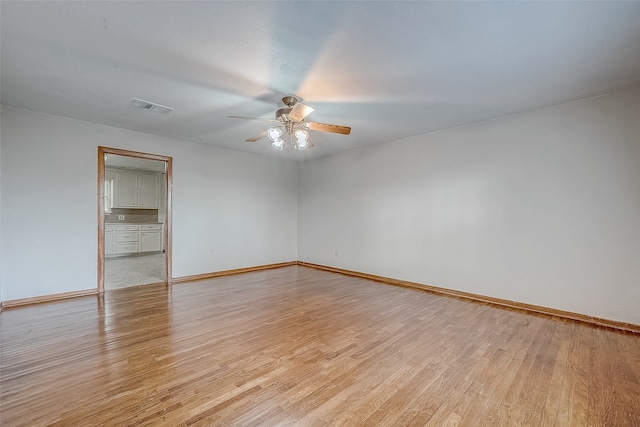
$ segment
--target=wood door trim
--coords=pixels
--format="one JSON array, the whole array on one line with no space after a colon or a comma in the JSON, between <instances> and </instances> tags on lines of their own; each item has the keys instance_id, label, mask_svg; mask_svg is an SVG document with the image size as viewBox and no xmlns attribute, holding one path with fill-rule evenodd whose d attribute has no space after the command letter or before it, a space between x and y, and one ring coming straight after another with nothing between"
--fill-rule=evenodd
<instances>
[{"instance_id":1,"label":"wood door trim","mask_svg":"<svg viewBox=\"0 0 640 427\"><path fill-rule=\"evenodd\" d=\"M298 261L291 261L289 262L275 263L235 269L225 270L201 274L177 277L173 278L173 283L183 283L214 278L224 276L234 275L246 273L267 270L297 265Z\"/></svg>"},{"instance_id":2,"label":"wood door trim","mask_svg":"<svg viewBox=\"0 0 640 427\"><path fill-rule=\"evenodd\" d=\"M105 227L104 210L104 196L105 154L111 154L166 162L166 212L165 221L167 245L166 254L166 269L167 285L173 283L172 276L172 166L172 157L161 155L128 150L108 147L98 146L98 257L98 267L97 290L98 294L105 294L104 281L105 259L104 246L105 248L104 231Z\"/></svg>"},{"instance_id":3,"label":"wood door trim","mask_svg":"<svg viewBox=\"0 0 640 427\"><path fill-rule=\"evenodd\" d=\"M172 169L172 157L167 157L166 178L166 199L165 203L166 213L165 219L166 235L167 240L166 245L166 276L167 284L170 285L173 283L172 268L172 178L173 174Z\"/></svg>"},{"instance_id":4,"label":"wood door trim","mask_svg":"<svg viewBox=\"0 0 640 427\"><path fill-rule=\"evenodd\" d=\"M97 177L98 199L98 252L97 267L98 271L97 282L97 293L104 294L104 281L105 259L105 217L104 195L105 163L105 155L107 152L104 147L100 146L98 148L98 172Z\"/></svg>"},{"instance_id":5,"label":"wood door trim","mask_svg":"<svg viewBox=\"0 0 640 427\"><path fill-rule=\"evenodd\" d=\"M640 325L613 320L590 316L583 314L520 302L460 291L407 281L339 268L306 262L298 261L297 265L316 269L383 283L391 285L412 288L442 295L466 299L498 306L505 308L536 313L548 316L564 318L589 324L593 326L597 326L620 330L637 334L640 334Z\"/></svg>"}]
</instances>

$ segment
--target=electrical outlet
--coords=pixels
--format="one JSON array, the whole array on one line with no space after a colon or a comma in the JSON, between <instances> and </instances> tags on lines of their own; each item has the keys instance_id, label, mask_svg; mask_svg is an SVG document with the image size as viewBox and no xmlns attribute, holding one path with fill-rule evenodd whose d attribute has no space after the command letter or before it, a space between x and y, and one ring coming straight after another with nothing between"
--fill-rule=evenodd
<instances>
[{"instance_id":1,"label":"electrical outlet","mask_svg":"<svg viewBox=\"0 0 640 427\"><path fill-rule=\"evenodd\" d=\"M123 220L125 219L125 215L118 215L118 220Z\"/></svg>"}]
</instances>

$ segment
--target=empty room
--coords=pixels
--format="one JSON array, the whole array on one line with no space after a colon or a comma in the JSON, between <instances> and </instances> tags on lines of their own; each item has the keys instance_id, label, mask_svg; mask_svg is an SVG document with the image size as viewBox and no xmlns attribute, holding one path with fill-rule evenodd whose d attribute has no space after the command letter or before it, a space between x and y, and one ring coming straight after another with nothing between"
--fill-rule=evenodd
<instances>
[{"instance_id":1,"label":"empty room","mask_svg":"<svg viewBox=\"0 0 640 427\"><path fill-rule=\"evenodd\" d=\"M33 2L1 0L0 9L0 426L640 426L640 2L455 2L151 1Z\"/></svg>"}]
</instances>

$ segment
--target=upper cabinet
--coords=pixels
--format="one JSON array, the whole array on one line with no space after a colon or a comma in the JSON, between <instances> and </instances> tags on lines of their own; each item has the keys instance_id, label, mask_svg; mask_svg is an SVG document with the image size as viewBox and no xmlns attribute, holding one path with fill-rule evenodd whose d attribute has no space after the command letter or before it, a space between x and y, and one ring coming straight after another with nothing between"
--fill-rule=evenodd
<instances>
[{"instance_id":1,"label":"upper cabinet","mask_svg":"<svg viewBox=\"0 0 640 427\"><path fill-rule=\"evenodd\" d=\"M114 207L118 208L133 208L138 207L138 173L129 171L118 171L115 171Z\"/></svg>"},{"instance_id":2,"label":"upper cabinet","mask_svg":"<svg viewBox=\"0 0 640 427\"><path fill-rule=\"evenodd\" d=\"M113 170L115 175L114 186L114 202L113 207L119 208L159 209L160 182L160 178L159 174L140 172L125 170Z\"/></svg>"},{"instance_id":3,"label":"upper cabinet","mask_svg":"<svg viewBox=\"0 0 640 427\"><path fill-rule=\"evenodd\" d=\"M155 174L139 173L138 176L138 185L139 189L138 194L138 207L143 208L152 208L156 209L159 208L160 190L159 175Z\"/></svg>"},{"instance_id":4,"label":"upper cabinet","mask_svg":"<svg viewBox=\"0 0 640 427\"><path fill-rule=\"evenodd\" d=\"M104 206L106 214L110 214L112 209L114 205L114 196L115 174L115 170L105 169L104 194Z\"/></svg>"}]
</instances>

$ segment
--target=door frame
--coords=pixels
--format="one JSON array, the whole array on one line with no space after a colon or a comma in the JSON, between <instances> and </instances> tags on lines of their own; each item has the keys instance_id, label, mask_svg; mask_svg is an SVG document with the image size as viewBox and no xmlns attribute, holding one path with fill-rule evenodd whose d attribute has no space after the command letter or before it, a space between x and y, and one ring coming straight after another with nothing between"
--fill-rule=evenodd
<instances>
[{"instance_id":1,"label":"door frame","mask_svg":"<svg viewBox=\"0 0 640 427\"><path fill-rule=\"evenodd\" d=\"M108 147L98 146L98 258L98 265L97 288L99 294L104 294L105 290L105 210L104 201L105 155L110 154L152 160L162 161L166 162L166 215L165 219L166 235L166 271L167 285L173 284L172 269L172 157L141 152Z\"/></svg>"}]
</instances>

